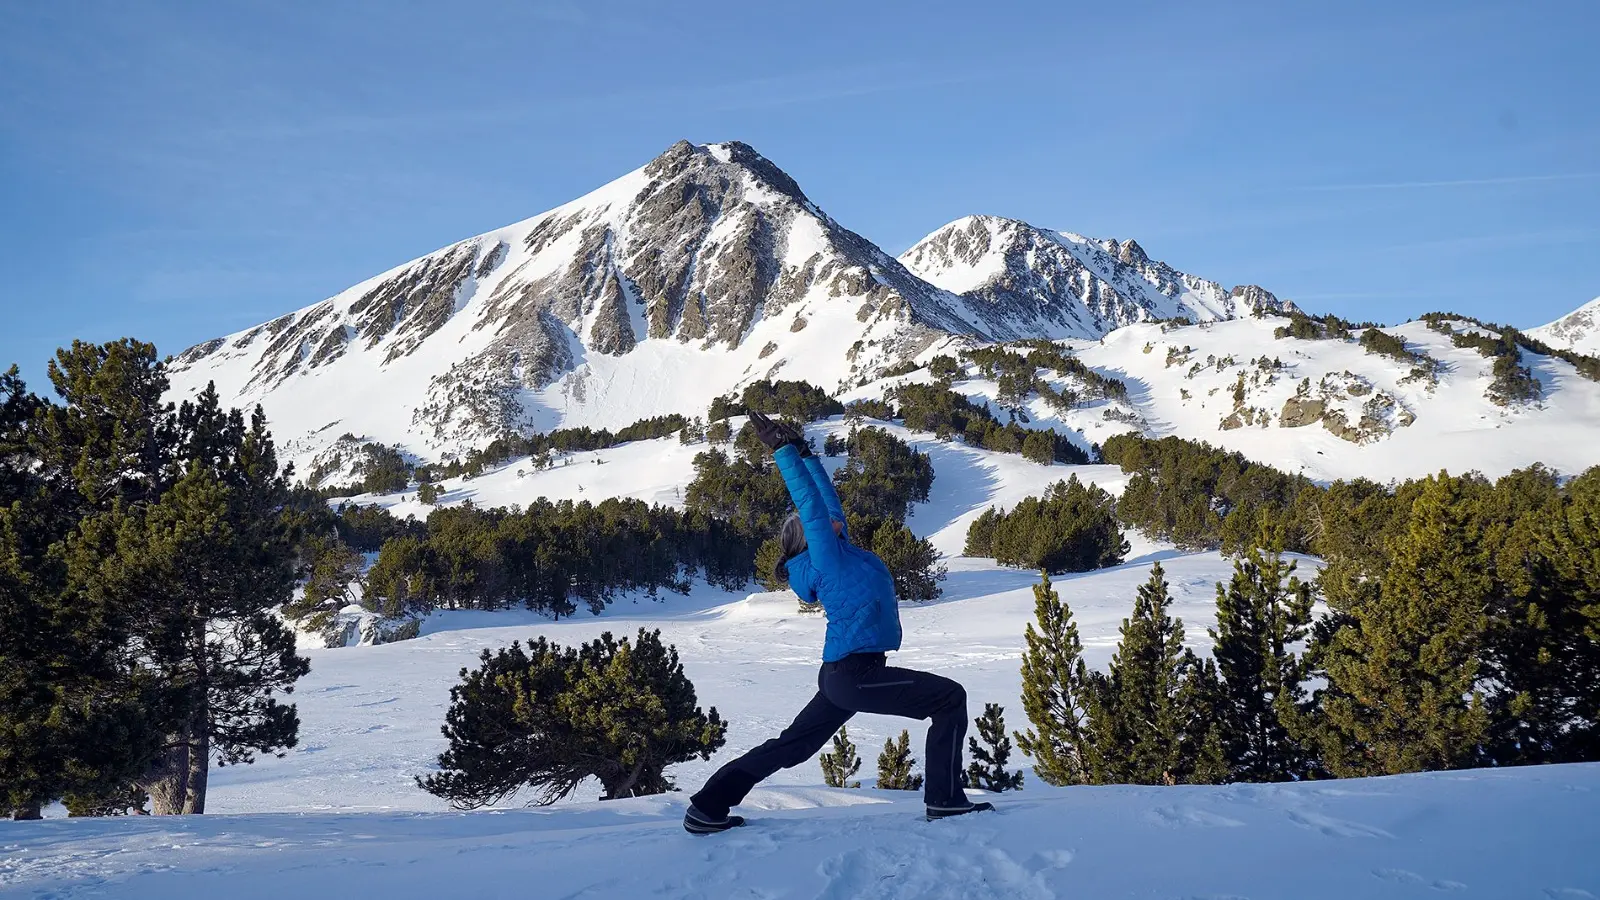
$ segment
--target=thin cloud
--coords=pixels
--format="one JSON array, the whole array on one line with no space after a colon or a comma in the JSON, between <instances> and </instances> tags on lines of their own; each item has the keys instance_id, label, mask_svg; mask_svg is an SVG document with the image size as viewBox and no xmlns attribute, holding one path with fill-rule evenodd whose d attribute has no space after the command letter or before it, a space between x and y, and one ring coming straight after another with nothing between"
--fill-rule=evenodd
<instances>
[{"instance_id":1,"label":"thin cloud","mask_svg":"<svg viewBox=\"0 0 1600 900\"><path fill-rule=\"evenodd\" d=\"M979 82L1007 77L1008 71L992 70L956 75L933 71L917 71L899 67L862 67L848 70L830 69L721 82L654 86L647 88L540 98L533 101L472 108L444 108L385 115L326 113L282 119L232 124L210 130L204 137L222 140L300 139L308 137L412 131L427 128L468 127L515 122L588 112L596 108L634 106L647 108L680 107L720 111L762 109Z\"/></svg>"},{"instance_id":2,"label":"thin cloud","mask_svg":"<svg viewBox=\"0 0 1600 900\"><path fill-rule=\"evenodd\" d=\"M1509 176L1490 178L1361 183L1303 186L1300 190L1322 192L1337 191L1401 190L1526 184L1548 182L1589 180L1600 179L1600 172Z\"/></svg>"},{"instance_id":3,"label":"thin cloud","mask_svg":"<svg viewBox=\"0 0 1600 900\"><path fill-rule=\"evenodd\" d=\"M1451 251L1466 252L1504 247L1537 244L1562 245L1594 242L1597 233L1592 229L1562 229L1530 232L1459 236L1394 243L1375 251L1387 253L1408 253L1416 251Z\"/></svg>"}]
</instances>

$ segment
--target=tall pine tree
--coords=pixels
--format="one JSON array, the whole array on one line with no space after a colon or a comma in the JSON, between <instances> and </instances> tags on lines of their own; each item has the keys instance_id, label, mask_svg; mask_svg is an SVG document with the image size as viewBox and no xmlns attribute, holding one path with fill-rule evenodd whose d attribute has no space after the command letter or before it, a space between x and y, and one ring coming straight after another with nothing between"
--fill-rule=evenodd
<instances>
[{"instance_id":1,"label":"tall pine tree","mask_svg":"<svg viewBox=\"0 0 1600 900\"><path fill-rule=\"evenodd\" d=\"M1221 689L1217 711L1225 725L1223 741L1233 780L1253 782L1297 781L1310 773L1314 756L1293 737L1286 723L1303 714L1305 665L1293 648L1308 636L1313 598L1311 589L1294 575L1296 563L1284 560L1278 549L1251 548L1235 561L1233 577L1227 585L1217 584L1217 625L1210 632ZM1277 542L1268 534L1258 542L1270 546Z\"/></svg>"},{"instance_id":2,"label":"tall pine tree","mask_svg":"<svg viewBox=\"0 0 1600 900\"><path fill-rule=\"evenodd\" d=\"M1100 763L1090 719L1093 680L1081 657L1082 645L1069 608L1053 588L1048 573L1041 573L1041 582L1034 586L1036 620L1025 627L1026 648L1022 660L1022 702L1031 728L1015 735L1019 748L1033 758L1035 774L1048 785L1096 784Z\"/></svg>"},{"instance_id":3,"label":"tall pine tree","mask_svg":"<svg viewBox=\"0 0 1600 900\"><path fill-rule=\"evenodd\" d=\"M1405 530L1392 546L1391 563L1378 581L1376 595L1366 591L1351 597L1334 590L1327 594L1329 603L1346 618L1323 655L1328 685L1321 698L1324 720L1322 748L1329 769L1341 778L1462 767L1480 761L1488 724L1484 700L1476 689L1488 623L1486 611L1492 580L1461 480L1441 474L1423 482Z\"/></svg>"},{"instance_id":4,"label":"tall pine tree","mask_svg":"<svg viewBox=\"0 0 1600 900\"><path fill-rule=\"evenodd\" d=\"M70 468L44 439L47 417L56 409L27 392L14 367L0 378L0 816L12 811L20 818L36 818L42 806L70 792L107 793L140 770L157 741L145 690L129 677L127 603L71 595L61 547L73 533L83 500Z\"/></svg>"},{"instance_id":5,"label":"tall pine tree","mask_svg":"<svg viewBox=\"0 0 1600 900\"><path fill-rule=\"evenodd\" d=\"M1537 467L1503 477L1484 500L1485 543L1492 548L1497 587L1492 600L1482 683L1488 687L1489 751L1497 765L1600 760L1600 593L1600 469L1593 469L1558 489L1553 472Z\"/></svg>"},{"instance_id":6,"label":"tall pine tree","mask_svg":"<svg viewBox=\"0 0 1600 900\"><path fill-rule=\"evenodd\" d=\"M1149 580L1139 588L1132 616L1122 622L1120 643L1105 677L1096 679L1095 699L1091 707L1096 739L1104 767L1104 780L1113 783L1174 784L1192 781L1205 744L1210 711L1202 704L1206 693L1189 687L1202 665L1184 646L1183 622L1168 615L1171 599L1160 562L1154 563Z\"/></svg>"},{"instance_id":7,"label":"tall pine tree","mask_svg":"<svg viewBox=\"0 0 1600 900\"><path fill-rule=\"evenodd\" d=\"M157 813L202 812L210 763L249 762L253 754L292 747L297 724L293 709L275 701L307 667L294 653L294 637L271 612L289 598L295 578L294 551L285 520L287 487L259 409L249 427L237 411L223 412L212 387L178 410L161 400L168 386L153 346L125 339L101 346L79 342L59 352L48 368L60 404L38 404L23 435L36 502L30 514L14 506L7 512L5 566L30 585L21 607L50 633L70 664L34 666L46 676L58 709L51 717L58 774L34 780L46 801L71 792L84 810L100 807L99 799L131 796L130 782L148 786Z\"/></svg>"}]
</instances>

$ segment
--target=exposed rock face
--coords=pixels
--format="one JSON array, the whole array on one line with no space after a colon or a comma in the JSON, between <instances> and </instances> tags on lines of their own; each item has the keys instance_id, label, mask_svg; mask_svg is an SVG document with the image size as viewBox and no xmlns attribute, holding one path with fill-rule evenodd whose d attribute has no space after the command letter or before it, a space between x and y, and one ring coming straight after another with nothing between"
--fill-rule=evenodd
<instances>
[{"instance_id":1,"label":"exposed rock face","mask_svg":"<svg viewBox=\"0 0 1600 900\"><path fill-rule=\"evenodd\" d=\"M912 273L973 300L972 309L987 331L1005 339L1041 336L1095 338L1134 322L1183 317L1196 322L1235 318L1256 311L1281 311L1287 305L1257 286L1240 286L1228 292L1220 284L1183 273L1152 259L1136 241L1099 240L1036 228L1023 222L990 216L971 216L946 225L900 256Z\"/></svg>"},{"instance_id":2,"label":"exposed rock face","mask_svg":"<svg viewBox=\"0 0 1600 900\"><path fill-rule=\"evenodd\" d=\"M1299 397L1291 397L1285 403L1280 415L1280 423L1283 427L1292 428L1308 426L1322 419L1326 404L1324 400Z\"/></svg>"},{"instance_id":3,"label":"exposed rock face","mask_svg":"<svg viewBox=\"0 0 1600 900\"><path fill-rule=\"evenodd\" d=\"M1348 371L1324 375L1312 395L1309 383L1304 384L1296 395L1285 401L1278 420L1280 425L1287 428L1303 427L1320 421L1324 428L1336 436L1356 444L1365 444L1380 440L1399 428L1408 427L1415 421L1415 415L1387 391L1375 391L1372 381Z\"/></svg>"}]
</instances>

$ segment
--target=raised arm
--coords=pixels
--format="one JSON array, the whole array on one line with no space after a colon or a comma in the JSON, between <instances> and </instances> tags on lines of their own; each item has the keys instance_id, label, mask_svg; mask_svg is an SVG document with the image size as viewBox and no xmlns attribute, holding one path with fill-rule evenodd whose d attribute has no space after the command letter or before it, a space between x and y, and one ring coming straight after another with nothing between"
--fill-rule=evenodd
<instances>
[{"instance_id":1,"label":"raised arm","mask_svg":"<svg viewBox=\"0 0 1600 900\"><path fill-rule=\"evenodd\" d=\"M836 570L842 558L838 537L833 530L831 511L815 479L811 468L802 457L798 448L792 445L783 445L775 451L774 458L798 512L807 541L807 549L813 564L821 571ZM827 494L834 496L830 485ZM837 505L836 496L832 502Z\"/></svg>"},{"instance_id":2,"label":"raised arm","mask_svg":"<svg viewBox=\"0 0 1600 900\"><path fill-rule=\"evenodd\" d=\"M803 456L802 461L816 485L819 493L830 515L843 525L847 520L834 485L820 459L814 456Z\"/></svg>"}]
</instances>

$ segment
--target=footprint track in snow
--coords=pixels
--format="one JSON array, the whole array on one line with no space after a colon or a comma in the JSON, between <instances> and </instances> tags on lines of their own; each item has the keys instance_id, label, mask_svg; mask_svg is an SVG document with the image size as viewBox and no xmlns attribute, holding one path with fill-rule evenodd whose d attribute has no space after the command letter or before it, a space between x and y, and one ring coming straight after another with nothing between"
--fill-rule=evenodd
<instances>
[{"instance_id":1,"label":"footprint track in snow","mask_svg":"<svg viewBox=\"0 0 1600 900\"><path fill-rule=\"evenodd\" d=\"M1182 806L1156 808L1150 817L1160 824L1172 827L1243 827L1245 822L1197 808Z\"/></svg>"},{"instance_id":2,"label":"footprint track in snow","mask_svg":"<svg viewBox=\"0 0 1600 900\"><path fill-rule=\"evenodd\" d=\"M1331 837L1393 838L1393 835L1382 829L1356 822L1311 813L1292 811L1287 814L1291 821L1298 825L1318 831Z\"/></svg>"}]
</instances>

